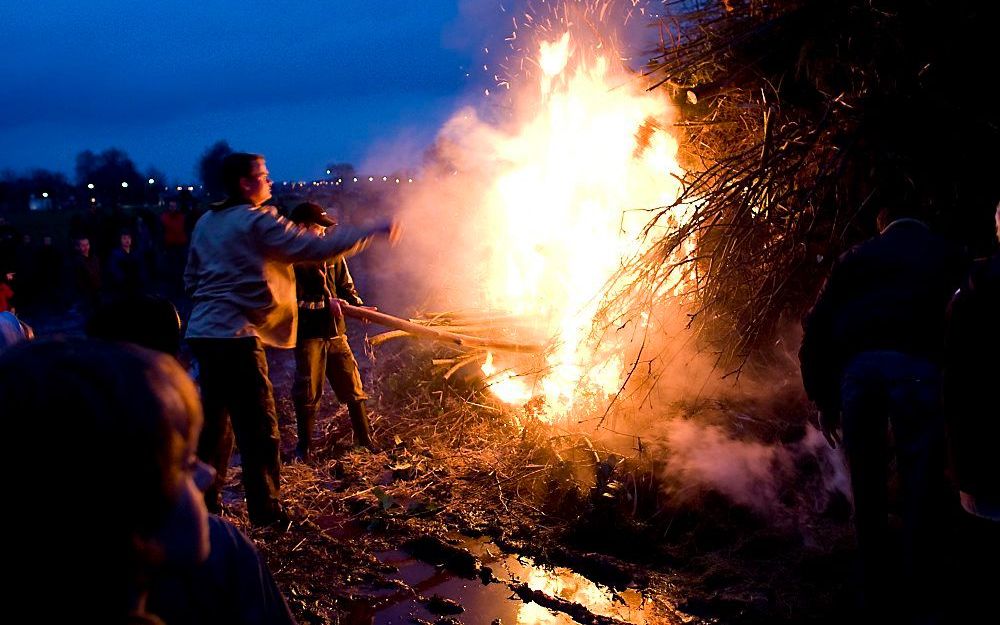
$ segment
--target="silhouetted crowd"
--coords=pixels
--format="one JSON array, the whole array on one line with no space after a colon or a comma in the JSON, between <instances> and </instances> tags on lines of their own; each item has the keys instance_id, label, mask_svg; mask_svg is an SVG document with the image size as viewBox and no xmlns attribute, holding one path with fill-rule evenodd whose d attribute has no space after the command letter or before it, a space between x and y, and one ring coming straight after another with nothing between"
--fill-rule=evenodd
<instances>
[{"instance_id":1,"label":"silhouetted crowd","mask_svg":"<svg viewBox=\"0 0 1000 625\"><path fill-rule=\"evenodd\" d=\"M60 246L53 235L44 235L36 242L29 234L22 234L0 217L0 310L18 310L35 315L74 315L81 319L87 318L101 305L115 299L143 294L160 294L184 306L183 273L191 232L201 212L189 198L168 201L159 215L146 207L129 214L117 206L108 213L95 206L84 213L73 216L65 233L70 245Z\"/></svg>"}]
</instances>

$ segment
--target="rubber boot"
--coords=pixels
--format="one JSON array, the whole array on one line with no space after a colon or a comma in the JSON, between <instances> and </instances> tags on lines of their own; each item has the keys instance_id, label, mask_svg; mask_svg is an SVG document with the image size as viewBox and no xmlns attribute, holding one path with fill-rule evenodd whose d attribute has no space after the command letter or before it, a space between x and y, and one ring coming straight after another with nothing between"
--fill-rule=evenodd
<instances>
[{"instance_id":1,"label":"rubber boot","mask_svg":"<svg viewBox=\"0 0 1000 625\"><path fill-rule=\"evenodd\" d=\"M296 411L297 432L298 440L296 450L296 459L307 464L311 462L311 437L315 421L315 413L311 413L305 408Z\"/></svg>"},{"instance_id":2,"label":"rubber boot","mask_svg":"<svg viewBox=\"0 0 1000 625\"><path fill-rule=\"evenodd\" d=\"M363 401L352 401L347 404L354 434L355 443L368 449L374 451L375 447L373 440L373 436L367 412L367 408Z\"/></svg>"}]
</instances>

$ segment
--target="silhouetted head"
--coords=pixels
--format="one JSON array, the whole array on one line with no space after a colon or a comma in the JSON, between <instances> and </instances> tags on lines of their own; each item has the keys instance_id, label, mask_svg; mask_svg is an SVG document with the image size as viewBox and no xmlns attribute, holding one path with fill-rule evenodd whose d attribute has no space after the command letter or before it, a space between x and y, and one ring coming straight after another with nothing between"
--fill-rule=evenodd
<instances>
[{"instance_id":1,"label":"silhouetted head","mask_svg":"<svg viewBox=\"0 0 1000 625\"><path fill-rule=\"evenodd\" d=\"M18 344L0 355L0 397L4 398L5 427L11 444L0 462L8 480L8 526L14 521L17 530L7 532L3 548L8 566L17 571L9 591L28 604L56 596L80 619L90 622L120 622L142 592L152 571L165 566L190 567L208 557L207 516L202 491L213 480L212 470L197 462L195 451L203 417L196 387L174 358L138 347L79 339L66 341L42 341Z\"/></svg>"},{"instance_id":2,"label":"silhouetted head","mask_svg":"<svg viewBox=\"0 0 1000 625\"><path fill-rule=\"evenodd\" d=\"M167 298L154 295L137 295L118 298L105 304L95 311L87 322L85 330L89 337L113 341L131 343L174 356L179 352L181 337L181 323L177 309Z\"/></svg>"},{"instance_id":3,"label":"silhouetted head","mask_svg":"<svg viewBox=\"0 0 1000 625\"><path fill-rule=\"evenodd\" d=\"M254 206L259 206L271 198L271 181L264 157L258 154L246 153L233 153L228 155L223 159L221 169L221 181L224 189L230 201L243 200Z\"/></svg>"}]
</instances>

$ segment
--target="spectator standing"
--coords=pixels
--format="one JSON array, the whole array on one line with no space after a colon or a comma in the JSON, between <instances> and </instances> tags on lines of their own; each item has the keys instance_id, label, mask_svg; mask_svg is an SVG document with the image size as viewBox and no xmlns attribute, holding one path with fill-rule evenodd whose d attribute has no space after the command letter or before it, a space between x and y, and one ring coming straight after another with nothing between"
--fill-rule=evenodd
<instances>
[{"instance_id":1,"label":"spectator standing","mask_svg":"<svg viewBox=\"0 0 1000 625\"><path fill-rule=\"evenodd\" d=\"M964 269L960 253L907 211L886 209L879 215L879 235L847 251L835 263L814 307L806 317L800 357L803 379L808 395L819 406L821 426L832 446L839 442L841 422L854 500L854 519L861 562L863 604L875 615L888 606L910 604L892 598L893 583L902 595L932 598L942 584L939 547L946 504L944 417L941 403L940 384L946 307ZM902 561L889 555L888 466L893 452L898 465L902 526Z\"/></svg>"},{"instance_id":2,"label":"spectator standing","mask_svg":"<svg viewBox=\"0 0 1000 625\"><path fill-rule=\"evenodd\" d=\"M187 215L181 211L176 200L170 200L160 218L163 236L163 272L168 294L175 298L183 293L183 272L186 261L189 239L187 220Z\"/></svg>"},{"instance_id":3,"label":"spectator standing","mask_svg":"<svg viewBox=\"0 0 1000 625\"><path fill-rule=\"evenodd\" d=\"M967 279L952 300L949 312L945 375L945 400L952 469L963 511L959 517L956 582L957 595L956 616L963 622L973 622L992 611L997 581L1000 577L1000 452L1000 404L997 393L997 384L1000 379L1000 250L991 256L975 262ZM998 241L1000 241L1000 204L994 215Z\"/></svg>"},{"instance_id":4,"label":"spectator standing","mask_svg":"<svg viewBox=\"0 0 1000 625\"><path fill-rule=\"evenodd\" d=\"M73 283L74 306L86 318L97 308L101 301L102 285L101 267L100 260L92 249L89 238L81 236L74 241L74 252L71 258L70 267Z\"/></svg>"},{"instance_id":5,"label":"spectator standing","mask_svg":"<svg viewBox=\"0 0 1000 625\"><path fill-rule=\"evenodd\" d=\"M119 238L119 245L112 251L108 260L107 282L111 294L116 297L136 295L146 290L147 275L142 257L133 249L133 238L131 232L126 230L121 232Z\"/></svg>"},{"instance_id":6,"label":"spectator standing","mask_svg":"<svg viewBox=\"0 0 1000 625\"><path fill-rule=\"evenodd\" d=\"M184 280L193 305L185 336L198 362L207 423L199 445L199 456L216 467L218 478L205 497L211 511L221 509L221 493L232 450L232 431L239 447L243 468L242 476L250 521L257 526L285 526L289 519L280 500L280 441L272 387L270 383L264 345L293 348L297 321L292 262L319 261L361 251L374 235L398 236L394 224L387 222L370 229L340 228L323 238L280 217L275 208L264 205L271 196L271 182L264 158L257 154L233 153L222 162L222 179L228 199L202 216L194 228Z\"/></svg>"}]
</instances>

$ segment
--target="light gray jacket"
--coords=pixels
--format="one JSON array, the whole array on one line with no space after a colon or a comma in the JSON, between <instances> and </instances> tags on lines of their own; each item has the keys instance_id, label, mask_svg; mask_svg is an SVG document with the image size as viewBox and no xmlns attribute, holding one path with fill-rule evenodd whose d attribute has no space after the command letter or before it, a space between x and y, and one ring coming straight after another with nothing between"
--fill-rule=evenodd
<instances>
[{"instance_id":1,"label":"light gray jacket","mask_svg":"<svg viewBox=\"0 0 1000 625\"><path fill-rule=\"evenodd\" d=\"M296 294L292 262L319 261L354 254L362 250L381 229L360 229L341 226L329 229L325 236L319 236L283 218L272 206L255 207L243 204L210 211L198 220L193 232L188 260L184 275L185 286L193 305L186 333L186 338L222 338L259 337L264 344L277 347L294 347L297 319Z\"/></svg>"}]
</instances>

